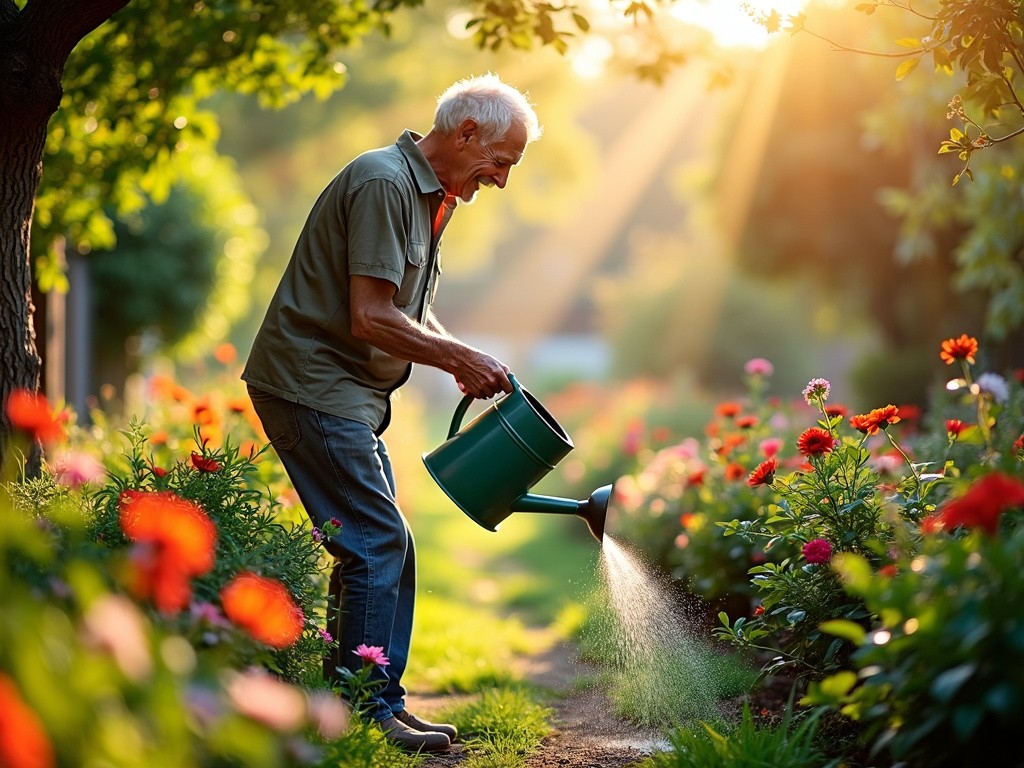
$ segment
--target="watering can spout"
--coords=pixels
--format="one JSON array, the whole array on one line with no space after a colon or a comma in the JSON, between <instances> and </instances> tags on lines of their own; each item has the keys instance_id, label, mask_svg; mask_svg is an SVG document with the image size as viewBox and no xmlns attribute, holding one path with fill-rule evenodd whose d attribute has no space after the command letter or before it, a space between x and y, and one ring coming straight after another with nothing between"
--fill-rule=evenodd
<instances>
[{"instance_id":1,"label":"watering can spout","mask_svg":"<svg viewBox=\"0 0 1024 768\"><path fill-rule=\"evenodd\" d=\"M606 485L595 490L587 500L578 501L570 499L529 493L519 496L511 503L509 512L531 512L553 514L573 514L583 519L596 540L600 543L603 539L608 507L613 485Z\"/></svg>"}]
</instances>

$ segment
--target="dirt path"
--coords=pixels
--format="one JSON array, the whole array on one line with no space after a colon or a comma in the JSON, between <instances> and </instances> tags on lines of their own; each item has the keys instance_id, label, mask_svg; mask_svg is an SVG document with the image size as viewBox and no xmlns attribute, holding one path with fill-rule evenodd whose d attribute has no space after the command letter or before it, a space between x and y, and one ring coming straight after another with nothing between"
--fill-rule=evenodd
<instances>
[{"instance_id":1,"label":"dirt path","mask_svg":"<svg viewBox=\"0 0 1024 768\"><path fill-rule=\"evenodd\" d=\"M527 761L526 768L626 768L637 765L646 755L664 746L662 734L640 728L615 716L610 703L602 690L595 686L585 686L581 691L574 688L575 680L595 674L593 668L577 659L575 650L569 644L559 643L546 652L523 660L522 676L528 681L553 693L549 704L554 711L553 724L556 729ZM434 712L453 703L451 697L409 696L408 701L409 709L428 716ZM465 758L461 751L461 745L456 744L449 754L432 757L423 764L423 768L445 768L462 764Z\"/></svg>"}]
</instances>

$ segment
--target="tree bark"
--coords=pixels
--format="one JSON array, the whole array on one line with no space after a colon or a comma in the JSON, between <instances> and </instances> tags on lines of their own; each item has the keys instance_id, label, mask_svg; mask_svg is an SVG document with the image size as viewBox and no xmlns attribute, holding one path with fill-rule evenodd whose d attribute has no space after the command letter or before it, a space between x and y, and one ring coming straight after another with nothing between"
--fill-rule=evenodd
<instances>
[{"instance_id":1,"label":"tree bark","mask_svg":"<svg viewBox=\"0 0 1024 768\"><path fill-rule=\"evenodd\" d=\"M40 362L35 340L31 294L30 233L35 199L41 178L43 153L48 121L58 108L62 97L61 77L69 54L85 36L128 4L129 0L29 0L20 11L12 0L0 0L0 403L5 404L14 389L38 390ZM5 408L0 409L0 470L9 459L6 450L11 431ZM25 468L33 475L38 469L38 450Z\"/></svg>"}]
</instances>

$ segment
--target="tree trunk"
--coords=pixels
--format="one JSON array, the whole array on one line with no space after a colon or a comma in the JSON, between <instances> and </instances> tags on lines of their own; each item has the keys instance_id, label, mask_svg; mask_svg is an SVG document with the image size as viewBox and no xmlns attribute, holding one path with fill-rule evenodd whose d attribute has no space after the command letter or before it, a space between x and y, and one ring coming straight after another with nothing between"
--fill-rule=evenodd
<instances>
[{"instance_id":1,"label":"tree trunk","mask_svg":"<svg viewBox=\"0 0 1024 768\"><path fill-rule=\"evenodd\" d=\"M68 55L86 35L127 4L130 0L28 0L20 10L13 0L0 0L0 404L5 404L15 388L38 389L40 360L36 347L31 292L30 233L36 193L40 182L47 125L62 99L61 77ZM5 450L11 431L5 408L0 408L0 471L10 459ZM35 475L39 458L37 449L25 469Z\"/></svg>"}]
</instances>

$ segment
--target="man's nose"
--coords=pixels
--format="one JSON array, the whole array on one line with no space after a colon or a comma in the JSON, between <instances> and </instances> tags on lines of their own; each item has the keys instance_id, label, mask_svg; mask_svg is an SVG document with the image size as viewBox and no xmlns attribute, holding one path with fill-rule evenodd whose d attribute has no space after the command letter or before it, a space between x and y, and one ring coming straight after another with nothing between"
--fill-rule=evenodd
<instances>
[{"instance_id":1,"label":"man's nose","mask_svg":"<svg viewBox=\"0 0 1024 768\"><path fill-rule=\"evenodd\" d=\"M500 189L504 189L507 183L509 176L510 172L509 168L505 170L501 171L493 176L496 186Z\"/></svg>"}]
</instances>

